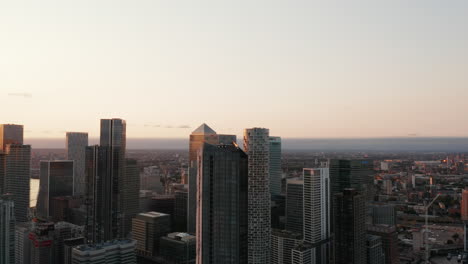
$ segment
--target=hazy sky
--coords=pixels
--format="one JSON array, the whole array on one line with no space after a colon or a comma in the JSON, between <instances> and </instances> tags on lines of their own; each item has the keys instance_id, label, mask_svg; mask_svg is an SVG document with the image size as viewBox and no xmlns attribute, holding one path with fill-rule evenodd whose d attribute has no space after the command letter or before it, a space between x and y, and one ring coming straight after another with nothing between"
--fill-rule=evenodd
<instances>
[{"instance_id":1,"label":"hazy sky","mask_svg":"<svg viewBox=\"0 0 468 264\"><path fill-rule=\"evenodd\" d=\"M321 1L267 0L234 1L82 0L60 0L22 1L0 1L0 123L19 123L25 125L26 137L64 137L64 131L86 131L97 137L100 118L120 117L126 119L128 137L185 137L203 121L219 132L241 134L243 128L255 126L268 127L272 134L287 137L373 137L418 135L423 136L468 136L468 1L416 0Z\"/></svg>"}]
</instances>

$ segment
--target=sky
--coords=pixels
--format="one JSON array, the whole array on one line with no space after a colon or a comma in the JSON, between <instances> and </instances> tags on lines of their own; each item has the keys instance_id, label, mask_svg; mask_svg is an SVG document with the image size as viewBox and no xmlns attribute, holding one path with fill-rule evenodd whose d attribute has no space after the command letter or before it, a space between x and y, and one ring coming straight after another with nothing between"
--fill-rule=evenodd
<instances>
[{"instance_id":1,"label":"sky","mask_svg":"<svg viewBox=\"0 0 468 264\"><path fill-rule=\"evenodd\" d=\"M465 117L468 110L468 1L402 0L382 1L378 0L330 1L294 0L183 1L133 0L57 0L19 1L0 1L0 123L16 123L25 125L25 138L63 138L65 131L85 131L97 138L100 118L124 118L127 122L127 136L134 138L184 138L204 121L218 132L241 135L245 127L268 127L272 135L293 138L343 138L431 136L459 137L468 135L468 124Z\"/></svg>"}]
</instances>

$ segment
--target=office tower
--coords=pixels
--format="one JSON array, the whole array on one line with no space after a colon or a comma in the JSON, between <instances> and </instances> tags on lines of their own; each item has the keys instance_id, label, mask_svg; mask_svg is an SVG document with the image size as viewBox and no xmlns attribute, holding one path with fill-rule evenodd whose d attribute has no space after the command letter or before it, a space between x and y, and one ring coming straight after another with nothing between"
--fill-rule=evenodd
<instances>
[{"instance_id":1,"label":"office tower","mask_svg":"<svg viewBox=\"0 0 468 264\"><path fill-rule=\"evenodd\" d=\"M265 263L270 263L270 256L271 222L269 180L269 130L262 128L253 128L251 129L246 129L244 133L244 149L248 156L248 191L248 222L249 226L248 239L248 253L249 257L248 264Z\"/></svg>"},{"instance_id":2,"label":"office tower","mask_svg":"<svg viewBox=\"0 0 468 264\"><path fill-rule=\"evenodd\" d=\"M164 263L185 264L195 264L196 260L196 237L185 233L177 233L171 233L166 236L160 238L160 256L164 259Z\"/></svg>"},{"instance_id":3,"label":"office tower","mask_svg":"<svg viewBox=\"0 0 468 264\"><path fill-rule=\"evenodd\" d=\"M73 238L65 239L63 242L63 261L59 263L68 264L72 264L72 249L77 246L85 244L85 240L84 237L76 237L78 238Z\"/></svg>"},{"instance_id":4,"label":"office tower","mask_svg":"<svg viewBox=\"0 0 468 264\"><path fill-rule=\"evenodd\" d=\"M274 229L272 230L271 245L271 264L292 264L292 250L299 245L302 244L302 234L289 231L285 230L281 230Z\"/></svg>"},{"instance_id":5,"label":"office tower","mask_svg":"<svg viewBox=\"0 0 468 264\"><path fill-rule=\"evenodd\" d=\"M5 190L6 178L5 180L6 174L6 154L3 154L3 150L0 150L0 195L5 193L4 188Z\"/></svg>"},{"instance_id":6,"label":"office tower","mask_svg":"<svg viewBox=\"0 0 468 264\"><path fill-rule=\"evenodd\" d=\"M139 197L140 183L139 170L137 165L137 161L133 159L126 159L126 167L125 172L126 176L124 181L123 190L123 197L122 195L123 203L123 211L124 229L123 236L125 237L131 230L132 223L132 219L139 213Z\"/></svg>"},{"instance_id":7,"label":"office tower","mask_svg":"<svg viewBox=\"0 0 468 264\"><path fill-rule=\"evenodd\" d=\"M103 241L108 241L122 236L124 232L123 225L124 191L124 185L126 176L125 170L126 122L120 119L101 119L101 129L100 146L91 146L86 148L86 202L87 207L86 226L86 237L88 243L97 243Z\"/></svg>"},{"instance_id":8,"label":"office tower","mask_svg":"<svg viewBox=\"0 0 468 264\"><path fill-rule=\"evenodd\" d=\"M85 158L86 148L88 145L88 133L72 132L66 132L66 145L67 159L74 161L74 180L73 184L74 188L74 195L85 195Z\"/></svg>"},{"instance_id":9,"label":"office tower","mask_svg":"<svg viewBox=\"0 0 468 264\"><path fill-rule=\"evenodd\" d=\"M297 246L292 250L292 264L310 264L314 263L313 260L313 253L312 246L308 244L304 243Z\"/></svg>"},{"instance_id":10,"label":"office tower","mask_svg":"<svg viewBox=\"0 0 468 264\"><path fill-rule=\"evenodd\" d=\"M390 225L396 225L397 216L396 211L396 209L394 205L384 204L372 204L368 207L371 213L372 219L372 224L377 225L381 224Z\"/></svg>"},{"instance_id":11,"label":"office tower","mask_svg":"<svg viewBox=\"0 0 468 264\"><path fill-rule=\"evenodd\" d=\"M303 194L304 184L304 180L299 178L294 178L292 179L287 179L286 184L286 202L285 215L286 221L285 228L290 231L298 233L302 235L304 226L303 215L304 199Z\"/></svg>"},{"instance_id":12,"label":"office tower","mask_svg":"<svg viewBox=\"0 0 468 264\"><path fill-rule=\"evenodd\" d=\"M354 189L344 189L342 193L335 194L334 204L335 236L335 256L336 264L362 264L366 263L366 238L365 215L365 198Z\"/></svg>"},{"instance_id":13,"label":"office tower","mask_svg":"<svg viewBox=\"0 0 468 264\"><path fill-rule=\"evenodd\" d=\"M24 131L23 125L5 124L0 124L0 152L5 151L6 145L10 144L23 145L23 129Z\"/></svg>"},{"instance_id":14,"label":"office tower","mask_svg":"<svg viewBox=\"0 0 468 264\"><path fill-rule=\"evenodd\" d=\"M462 192L461 212L461 218L464 224L464 250L467 251L468 251L468 188L465 188Z\"/></svg>"},{"instance_id":15,"label":"office tower","mask_svg":"<svg viewBox=\"0 0 468 264\"><path fill-rule=\"evenodd\" d=\"M270 191L271 195L280 195L281 193L282 185L281 187L282 178L281 155L281 146L282 146L280 137L269 137L270 147L270 158L269 162L270 170L269 172L270 176Z\"/></svg>"},{"instance_id":16,"label":"office tower","mask_svg":"<svg viewBox=\"0 0 468 264\"><path fill-rule=\"evenodd\" d=\"M330 160L330 175L331 187L332 195L342 192L345 188L353 188L362 193L367 199L371 200L373 184L373 177L374 173L373 168L373 162L370 160L338 160Z\"/></svg>"},{"instance_id":17,"label":"office tower","mask_svg":"<svg viewBox=\"0 0 468 264\"><path fill-rule=\"evenodd\" d=\"M248 196L248 157L236 144L226 145L213 145L205 143L199 153L197 180L198 185L197 196L197 225L196 229L197 249L197 264L212 263L247 263L247 242L248 220L247 216Z\"/></svg>"},{"instance_id":18,"label":"office tower","mask_svg":"<svg viewBox=\"0 0 468 264\"><path fill-rule=\"evenodd\" d=\"M15 207L15 216L16 222L28 222L28 217L30 198L30 173L31 151L31 147L27 145L7 144L5 148L5 156L3 167L5 168L5 172L3 181L4 183L4 193L12 194Z\"/></svg>"},{"instance_id":19,"label":"office tower","mask_svg":"<svg viewBox=\"0 0 468 264\"><path fill-rule=\"evenodd\" d=\"M14 204L11 195L0 195L0 264L15 264L15 225Z\"/></svg>"},{"instance_id":20,"label":"office tower","mask_svg":"<svg viewBox=\"0 0 468 264\"><path fill-rule=\"evenodd\" d=\"M367 235L367 264L385 264L385 258L382 247L382 242L380 237L378 236L371 235Z\"/></svg>"},{"instance_id":21,"label":"office tower","mask_svg":"<svg viewBox=\"0 0 468 264\"><path fill-rule=\"evenodd\" d=\"M168 195L157 195L151 198L150 201L149 207L149 211L154 211L162 213L169 214L171 217L171 221L172 221L174 213L175 205L175 195L171 194L166 194Z\"/></svg>"},{"instance_id":22,"label":"office tower","mask_svg":"<svg viewBox=\"0 0 468 264\"><path fill-rule=\"evenodd\" d=\"M187 228L189 233L194 234L196 231L196 217L197 211L196 207L197 203L196 195L197 189L197 158L198 152L202 147L204 143L213 144L213 145L222 144L231 144L232 142L236 142L236 135L219 135L212 129L206 124L202 124L202 125L192 132L190 136L189 151L189 183L188 222L188 226Z\"/></svg>"},{"instance_id":23,"label":"office tower","mask_svg":"<svg viewBox=\"0 0 468 264\"><path fill-rule=\"evenodd\" d=\"M87 244L78 246L72 249L72 264L113 264L117 263L122 264L136 264L136 259L135 248L136 242L128 239L122 240L115 240L91 245Z\"/></svg>"},{"instance_id":24,"label":"office tower","mask_svg":"<svg viewBox=\"0 0 468 264\"><path fill-rule=\"evenodd\" d=\"M74 161L40 161L40 185L38 197L37 208L38 217L39 216L46 219L51 216L52 204L54 198L64 196L69 196L73 195L74 171Z\"/></svg>"},{"instance_id":25,"label":"office tower","mask_svg":"<svg viewBox=\"0 0 468 264\"><path fill-rule=\"evenodd\" d=\"M74 239L78 238L82 241L84 240L82 236L83 234L83 227L79 226L66 222L58 222L54 224L54 228L52 236L53 238L53 263L63 263L65 258L65 241L70 239Z\"/></svg>"},{"instance_id":26,"label":"office tower","mask_svg":"<svg viewBox=\"0 0 468 264\"><path fill-rule=\"evenodd\" d=\"M367 233L373 235L381 237L382 242L382 246L385 256L385 264L399 264L398 236L397 231L395 226L381 225L367 225Z\"/></svg>"},{"instance_id":27,"label":"office tower","mask_svg":"<svg viewBox=\"0 0 468 264\"><path fill-rule=\"evenodd\" d=\"M114 238L124 237L124 218L126 205L124 204L127 202L124 198L126 177L125 169L126 133L126 122L121 119L101 119L100 142L100 147L105 148L108 152L106 163L107 173L112 177L112 186L113 192L112 197L113 203L111 208L114 213L114 219L116 231Z\"/></svg>"},{"instance_id":28,"label":"office tower","mask_svg":"<svg viewBox=\"0 0 468 264\"><path fill-rule=\"evenodd\" d=\"M307 168L303 170L304 184L304 241L314 246L312 250L313 252L313 262L325 264L330 262L331 256L331 251L330 238L331 234L330 205L330 187L329 168Z\"/></svg>"},{"instance_id":29,"label":"office tower","mask_svg":"<svg viewBox=\"0 0 468 264\"><path fill-rule=\"evenodd\" d=\"M154 256L158 254L159 248L159 241L160 237L164 236L170 232L171 228L171 222L170 215L156 212L139 213L132 221L132 231L133 239L137 242L136 247L136 251L138 255L145 256Z\"/></svg>"},{"instance_id":30,"label":"office tower","mask_svg":"<svg viewBox=\"0 0 468 264\"><path fill-rule=\"evenodd\" d=\"M187 230L187 220L188 198L188 192L186 191L176 191L174 195L175 196L174 217L173 216L174 221L175 231L182 232L186 232Z\"/></svg>"},{"instance_id":31,"label":"office tower","mask_svg":"<svg viewBox=\"0 0 468 264\"><path fill-rule=\"evenodd\" d=\"M30 247L31 247L29 239L29 234L31 230L31 223L20 223L15 226L15 264L29 264L30 262Z\"/></svg>"},{"instance_id":32,"label":"office tower","mask_svg":"<svg viewBox=\"0 0 468 264\"><path fill-rule=\"evenodd\" d=\"M49 214L52 221L56 222L63 221L73 223L79 225L83 224L78 224L75 220L77 215L73 214L73 209L79 209L84 204L83 201L84 201L83 197L65 196L60 196L58 197L54 197L50 202L50 207Z\"/></svg>"}]
</instances>

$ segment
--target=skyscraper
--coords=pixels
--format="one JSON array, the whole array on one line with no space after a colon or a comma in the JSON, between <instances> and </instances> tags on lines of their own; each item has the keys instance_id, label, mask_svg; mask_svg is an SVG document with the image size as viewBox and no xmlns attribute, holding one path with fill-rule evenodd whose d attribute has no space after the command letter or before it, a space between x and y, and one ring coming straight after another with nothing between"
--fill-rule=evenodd
<instances>
[{"instance_id":1,"label":"skyscraper","mask_svg":"<svg viewBox=\"0 0 468 264\"><path fill-rule=\"evenodd\" d=\"M385 264L385 254L383 253L381 237L372 235L367 235L367 264Z\"/></svg>"},{"instance_id":2,"label":"skyscraper","mask_svg":"<svg viewBox=\"0 0 468 264\"><path fill-rule=\"evenodd\" d=\"M329 168L307 168L303 170L304 184L304 239L305 242L313 245L313 263L322 264L329 263L331 258L331 251L330 238L331 234L330 203L330 187Z\"/></svg>"},{"instance_id":3,"label":"skyscraper","mask_svg":"<svg viewBox=\"0 0 468 264\"><path fill-rule=\"evenodd\" d=\"M196 237L185 233L174 232L176 233L171 233L166 236L160 238L160 255L167 263L184 264L196 264Z\"/></svg>"},{"instance_id":4,"label":"skyscraper","mask_svg":"<svg viewBox=\"0 0 468 264\"><path fill-rule=\"evenodd\" d=\"M213 145L205 143L199 153L198 163L197 220L196 234L197 244L197 264L219 263L234 264L247 263L247 230L248 166L247 155L235 145Z\"/></svg>"},{"instance_id":5,"label":"skyscraper","mask_svg":"<svg viewBox=\"0 0 468 264\"><path fill-rule=\"evenodd\" d=\"M37 212L40 217L47 218L51 216L51 206L54 198L64 196L69 196L73 195L74 171L74 161L40 161L40 186L37 205Z\"/></svg>"},{"instance_id":6,"label":"skyscraper","mask_svg":"<svg viewBox=\"0 0 468 264\"><path fill-rule=\"evenodd\" d=\"M373 186L373 162L369 160L341 160L332 159L330 162L330 173L331 187L332 195L342 192L345 188L353 188L362 193L366 199L370 199L372 195L371 186Z\"/></svg>"},{"instance_id":7,"label":"skyscraper","mask_svg":"<svg viewBox=\"0 0 468 264\"><path fill-rule=\"evenodd\" d=\"M188 226L188 232L194 234L196 231L196 218L197 208L196 210L197 202L196 198L197 186L197 158L198 152L202 147L204 143L213 144L231 144L232 142L236 142L236 135L219 135L212 129L206 124L202 124L202 125L192 132L190 136L189 151L189 191L188 202L188 218L187 222Z\"/></svg>"},{"instance_id":8,"label":"skyscraper","mask_svg":"<svg viewBox=\"0 0 468 264\"><path fill-rule=\"evenodd\" d=\"M171 228L171 216L167 214L156 212L139 213L133 220L132 225L133 239L137 242L136 247L136 251L138 255L143 256L155 256L159 251L159 244L160 238L164 236L170 232Z\"/></svg>"},{"instance_id":9,"label":"skyscraper","mask_svg":"<svg viewBox=\"0 0 468 264\"><path fill-rule=\"evenodd\" d=\"M11 195L0 195L0 264L15 264L15 226L14 203L12 199L11 200Z\"/></svg>"},{"instance_id":10,"label":"skyscraper","mask_svg":"<svg viewBox=\"0 0 468 264\"><path fill-rule=\"evenodd\" d=\"M248 156L248 210L248 222L249 226L248 239L248 264L270 263L271 217L269 181L269 161L270 155L269 151L270 147L269 140L269 130L264 128L253 128L251 129L246 129L244 133L244 149Z\"/></svg>"},{"instance_id":11,"label":"skyscraper","mask_svg":"<svg viewBox=\"0 0 468 264\"><path fill-rule=\"evenodd\" d=\"M86 148L88 145L88 133L70 132L66 132L66 143L67 159L74 161L74 183L73 181L74 189L74 195L85 195L85 158Z\"/></svg>"},{"instance_id":12,"label":"skyscraper","mask_svg":"<svg viewBox=\"0 0 468 264\"><path fill-rule=\"evenodd\" d=\"M462 192L461 214L461 218L464 224L464 250L467 251L468 251L468 188L465 188Z\"/></svg>"},{"instance_id":13,"label":"skyscraper","mask_svg":"<svg viewBox=\"0 0 468 264\"><path fill-rule=\"evenodd\" d=\"M91 146L86 148L86 201L87 207L86 234L88 243L97 243L102 241L106 241L122 237L124 232L123 216L126 212L123 212L125 199L124 200L125 167L126 127L125 121L121 119L101 119L101 129L100 146Z\"/></svg>"},{"instance_id":14,"label":"skyscraper","mask_svg":"<svg viewBox=\"0 0 468 264\"><path fill-rule=\"evenodd\" d=\"M287 179L286 184L286 204L285 215L286 221L285 226L286 230L301 234L302 237L304 226L304 219L303 215L304 203L304 180L297 178Z\"/></svg>"},{"instance_id":15,"label":"skyscraper","mask_svg":"<svg viewBox=\"0 0 468 264\"><path fill-rule=\"evenodd\" d=\"M335 256L336 264L366 264L366 238L365 215L365 200L364 196L359 194L355 189L344 189L342 193L335 194L334 204L335 236Z\"/></svg>"},{"instance_id":16,"label":"skyscraper","mask_svg":"<svg viewBox=\"0 0 468 264\"><path fill-rule=\"evenodd\" d=\"M175 223L174 222L175 230L175 231L180 232L186 232L187 228L187 220L188 198L188 192L184 190L182 191L176 191L174 195L175 196L174 217L173 216Z\"/></svg>"},{"instance_id":17,"label":"skyscraper","mask_svg":"<svg viewBox=\"0 0 468 264\"><path fill-rule=\"evenodd\" d=\"M3 192L14 195L12 196L15 206L15 218L17 222L28 222L28 217L30 198L30 172L31 152L31 148L29 145L7 144L5 148L4 164L1 167L5 168L3 183Z\"/></svg>"},{"instance_id":18,"label":"skyscraper","mask_svg":"<svg viewBox=\"0 0 468 264\"><path fill-rule=\"evenodd\" d=\"M396 209L394 205L388 204L371 204L369 207L371 213L372 219L372 224L377 225L383 224L392 226L396 225L397 215Z\"/></svg>"},{"instance_id":19,"label":"skyscraper","mask_svg":"<svg viewBox=\"0 0 468 264\"><path fill-rule=\"evenodd\" d=\"M270 147L270 168L269 172L270 176L270 193L273 195L280 195L281 193L282 172L281 161L281 137L269 137Z\"/></svg>"},{"instance_id":20,"label":"skyscraper","mask_svg":"<svg viewBox=\"0 0 468 264\"><path fill-rule=\"evenodd\" d=\"M15 144L22 145L23 143L23 131L24 129L22 125L6 124L0 124L0 150L5 151L6 145L11 144Z\"/></svg>"},{"instance_id":21,"label":"skyscraper","mask_svg":"<svg viewBox=\"0 0 468 264\"><path fill-rule=\"evenodd\" d=\"M136 160L132 159L126 159L126 163L124 183L123 188L123 211L123 227L124 225L123 238L131 231L132 220L139 212L139 201L140 179L139 170L138 165Z\"/></svg>"}]
</instances>

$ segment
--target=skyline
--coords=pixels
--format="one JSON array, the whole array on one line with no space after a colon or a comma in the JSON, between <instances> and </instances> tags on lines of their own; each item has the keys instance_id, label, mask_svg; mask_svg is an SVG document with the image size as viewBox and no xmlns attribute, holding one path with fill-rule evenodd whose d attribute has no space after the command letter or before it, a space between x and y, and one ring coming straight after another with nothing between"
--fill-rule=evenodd
<instances>
[{"instance_id":1,"label":"skyline","mask_svg":"<svg viewBox=\"0 0 468 264\"><path fill-rule=\"evenodd\" d=\"M468 95L467 83L468 39L466 33L468 2L409 1L399 0L382 2L363 0L343 3L311 1L237 1L169 2L147 1L72 1L46 0L26 5L16 1L7 1L0 4L0 44L1 97L0 111L8 114L0 123L20 123L26 126L25 138L58 138L66 131L86 131L93 137L98 135L97 119L118 117L128 121L128 134L137 138L183 138L204 121L226 133L239 135L244 127L269 127L274 134L292 138L328 138L347 137L468 136L468 123L460 121L459 114L468 111L468 106L464 100Z\"/></svg>"}]
</instances>

